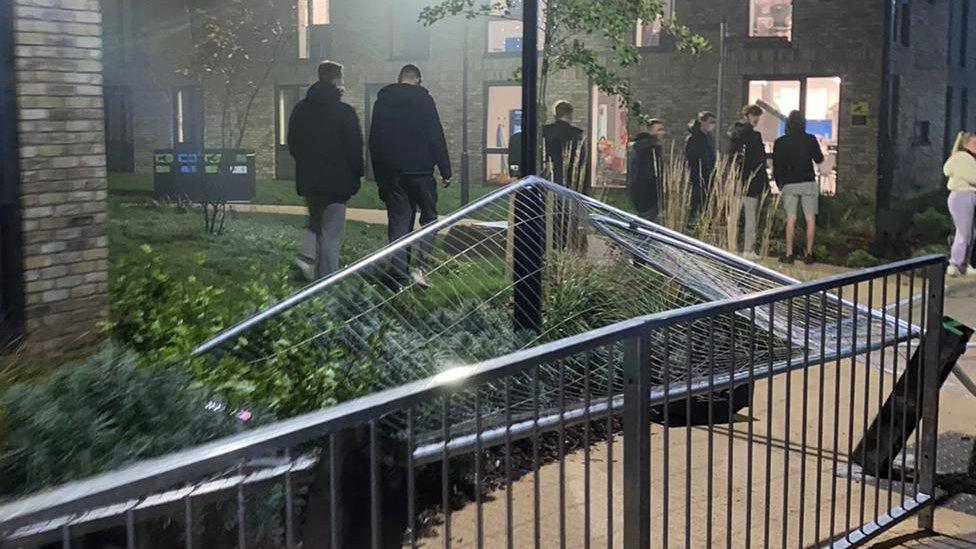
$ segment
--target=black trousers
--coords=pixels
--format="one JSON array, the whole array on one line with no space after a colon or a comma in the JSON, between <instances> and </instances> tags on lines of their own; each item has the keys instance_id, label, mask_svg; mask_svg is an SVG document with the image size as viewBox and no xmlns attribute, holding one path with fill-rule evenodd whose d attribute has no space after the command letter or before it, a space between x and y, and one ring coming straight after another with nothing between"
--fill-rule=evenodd
<instances>
[{"instance_id":1,"label":"black trousers","mask_svg":"<svg viewBox=\"0 0 976 549\"><path fill-rule=\"evenodd\" d=\"M433 175L413 176L404 175L394 180L379 184L380 197L386 205L388 217L388 242L392 243L411 233L415 228L416 217L418 212L421 227L437 221L437 185ZM421 241L416 254L409 248L396 253L391 259L391 275L400 282L408 280L412 254L414 266L421 269L426 267L427 258L433 249L434 237L430 235Z\"/></svg>"}]
</instances>

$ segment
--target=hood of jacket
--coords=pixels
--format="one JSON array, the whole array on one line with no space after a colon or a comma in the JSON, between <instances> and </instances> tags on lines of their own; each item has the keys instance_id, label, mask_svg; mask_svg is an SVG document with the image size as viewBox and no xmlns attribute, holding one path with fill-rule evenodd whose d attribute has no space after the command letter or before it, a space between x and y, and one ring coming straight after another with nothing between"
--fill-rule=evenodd
<instances>
[{"instance_id":1,"label":"hood of jacket","mask_svg":"<svg viewBox=\"0 0 976 549\"><path fill-rule=\"evenodd\" d=\"M429 100L430 95L428 90L420 85L400 84L393 84L383 88L377 96L377 101L382 102L394 109L401 110L413 108L422 101Z\"/></svg>"},{"instance_id":2,"label":"hood of jacket","mask_svg":"<svg viewBox=\"0 0 976 549\"><path fill-rule=\"evenodd\" d=\"M340 101L342 94L342 90L334 85L315 82L309 89L307 93L306 98L309 102L319 104L325 104Z\"/></svg>"},{"instance_id":3,"label":"hood of jacket","mask_svg":"<svg viewBox=\"0 0 976 549\"><path fill-rule=\"evenodd\" d=\"M558 120L553 123L543 126L543 135L545 139L551 139L565 141L577 141L582 139L583 135L583 130L574 126L570 123L564 120Z\"/></svg>"},{"instance_id":4,"label":"hood of jacket","mask_svg":"<svg viewBox=\"0 0 976 549\"><path fill-rule=\"evenodd\" d=\"M750 124L745 122L739 121L734 124L730 129L728 133L729 138L734 141L741 141L745 135L749 134L755 131L754 127Z\"/></svg>"},{"instance_id":5,"label":"hood of jacket","mask_svg":"<svg viewBox=\"0 0 976 549\"><path fill-rule=\"evenodd\" d=\"M632 142L632 145L635 151L642 152L650 150L659 145L659 143L649 134L645 132L641 132L636 136Z\"/></svg>"}]
</instances>

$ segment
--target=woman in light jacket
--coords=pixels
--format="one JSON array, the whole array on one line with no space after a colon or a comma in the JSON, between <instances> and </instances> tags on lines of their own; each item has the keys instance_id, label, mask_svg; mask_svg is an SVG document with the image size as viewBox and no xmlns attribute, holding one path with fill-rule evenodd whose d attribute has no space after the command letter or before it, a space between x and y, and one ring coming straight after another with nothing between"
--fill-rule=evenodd
<instances>
[{"instance_id":1,"label":"woman in light jacket","mask_svg":"<svg viewBox=\"0 0 976 549\"><path fill-rule=\"evenodd\" d=\"M954 277L965 275L976 276L976 269L969 268L969 253L972 246L974 219L976 212L976 133L960 132L956 141L953 153L944 166L944 174L949 178L948 185L950 191L948 206L955 228L955 235L952 247L948 275Z\"/></svg>"}]
</instances>

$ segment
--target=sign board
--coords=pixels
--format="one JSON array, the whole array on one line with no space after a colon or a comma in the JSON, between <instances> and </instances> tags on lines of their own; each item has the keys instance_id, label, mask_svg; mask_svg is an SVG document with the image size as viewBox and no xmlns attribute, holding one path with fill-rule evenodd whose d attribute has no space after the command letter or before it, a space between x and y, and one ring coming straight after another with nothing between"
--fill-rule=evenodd
<instances>
[{"instance_id":1,"label":"sign board","mask_svg":"<svg viewBox=\"0 0 976 549\"><path fill-rule=\"evenodd\" d=\"M187 199L197 203L210 202L249 202L254 199L256 192L255 169L255 155L253 151L228 149L208 149L199 151L156 150L153 157L154 169L154 191L157 198L164 199Z\"/></svg>"}]
</instances>

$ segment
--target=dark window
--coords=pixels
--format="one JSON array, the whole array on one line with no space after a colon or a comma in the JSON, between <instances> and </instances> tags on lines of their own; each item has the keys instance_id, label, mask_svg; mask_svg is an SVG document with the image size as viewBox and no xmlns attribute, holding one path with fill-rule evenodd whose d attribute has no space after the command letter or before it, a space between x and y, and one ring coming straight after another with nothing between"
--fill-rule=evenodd
<instances>
[{"instance_id":1,"label":"dark window","mask_svg":"<svg viewBox=\"0 0 976 549\"><path fill-rule=\"evenodd\" d=\"M901 29L902 5L900 0L892 0L892 13L891 42L894 44L899 42L899 33Z\"/></svg>"},{"instance_id":2,"label":"dark window","mask_svg":"<svg viewBox=\"0 0 976 549\"><path fill-rule=\"evenodd\" d=\"M953 89L950 85L946 90L945 113L944 136L944 157L948 158L952 144L951 140L953 135L952 118L953 111L952 107L953 101Z\"/></svg>"},{"instance_id":3,"label":"dark window","mask_svg":"<svg viewBox=\"0 0 976 549\"><path fill-rule=\"evenodd\" d=\"M911 4L907 2L902 5L901 16L901 33L900 40L902 45L906 47L910 47L911 25L912 20L911 15Z\"/></svg>"},{"instance_id":4,"label":"dark window","mask_svg":"<svg viewBox=\"0 0 976 549\"><path fill-rule=\"evenodd\" d=\"M969 127L969 91L967 87L961 89L960 112L960 129L963 131L968 131Z\"/></svg>"},{"instance_id":5,"label":"dark window","mask_svg":"<svg viewBox=\"0 0 976 549\"><path fill-rule=\"evenodd\" d=\"M173 147L198 149L203 147L204 141L204 110L202 89L198 85L175 88L172 99L173 115Z\"/></svg>"},{"instance_id":6,"label":"dark window","mask_svg":"<svg viewBox=\"0 0 976 549\"><path fill-rule=\"evenodd\" d=\"M418 15L427 1L409 0L399 0L394 4L393 17L392 46L392 55L393 59L412 60L419 60L428 59L430 52L430 35L429 28L421 24L418 20Z\"/></svg>"},{"instance_id":7,"label":"dark window","mask_svg":"<svg viewBox=\"0 0 976 549\"><path fill-rule=\"evenodd\" d=\"M889 100L889 135L892 140L897 140L899 135L900 115L900 75L893 75L891 78Z\"/></svg>"},{"instance_id":8,"label":"dark window","mask_svg":"<svg viewBox=\"0 0 976 549\"><path fill-rule=\"evenodd\" d=\"M920 146L929 145L931 141L930 138L930 121L916 121L914 125L912 144L915 146Z\"/></svg>"},{"instance_id":9,"label":"dark window","mask_svg":"<svg viewBox=\"0 0 976 549\"><path fill-rule=\"evenodd\" d=\"M969 19L970 9L970 0L962 0L960 23L959 64L961 67L967 67L968 45Z\"/></svg>"}]
</instances>

